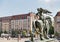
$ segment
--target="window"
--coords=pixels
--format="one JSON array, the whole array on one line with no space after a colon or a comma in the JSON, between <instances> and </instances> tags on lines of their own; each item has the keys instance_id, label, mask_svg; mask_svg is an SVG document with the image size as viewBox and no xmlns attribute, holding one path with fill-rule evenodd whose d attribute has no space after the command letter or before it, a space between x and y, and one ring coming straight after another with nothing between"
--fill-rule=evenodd
<instances>
[{"instance_id":1,"label":"window","mask_svg":"<svg viewBox=\"0 0 60 42\"><path fill-rule=\"evenodd\" d=\"M28 16L24 16L24 19L28 18L26 17Z\"/></svg>"},{"instance_id":2,"label":"window","mask_svg":"<svg viewBox=\"0 0 60 42\"><path fill-rule=\"evenodd\" d=\"M60 17L57 17L57 22L60 22Z\"/></svg>"}]
</instances>

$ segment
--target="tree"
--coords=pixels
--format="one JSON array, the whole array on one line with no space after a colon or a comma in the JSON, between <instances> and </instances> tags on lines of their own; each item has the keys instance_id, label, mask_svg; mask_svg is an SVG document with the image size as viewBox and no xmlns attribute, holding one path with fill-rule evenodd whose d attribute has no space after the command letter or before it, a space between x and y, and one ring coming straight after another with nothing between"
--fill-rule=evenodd
<instances>
[{"instance_id":1,"label":"tree","mask_svg":"<svg viewBox=\"0 0 60 42\"><path fill-rule=\"evenodd\" d=\"M6 34L9 32L5 31L3 32Z\"/></svg>"},{"instance_id":2,"label":"tree","mask_svg":"<svg viewBox=\"0 0 60 42\"><path fill-rule=\"evenodd\" d=\"M0 31L0 37L1 35L1 34L4 32Z\"/></svg>"},{"instance_id":3,"label":"tree","mask_svg":"<svg viewBox=\"0 0 60 42\"><path fill-rule=\"evenodd\" d=\"M14 29L12 29L11 33L12 37L15 37L15 33L16 34Z\"/></svg>"},{"instance_id":4,"label":"tree","mask_svg":"<svg viewBox=\"0 0 60 42\"><path fill-rule=\"evenodd\" d=\"M15 32L12 28L11 36L12 34L12 37L15 37Z\"/></svg>"},{"instance_id":5,"label":"tree","mask_svg":"<svg viewBox=\"0 0 60 42\"><path fill-rule=\"evenodd\" d=\"M22 36L25 37L26 37L27 31L28 30L24 29L22 31Z\"/></svg>"}]
</instances>

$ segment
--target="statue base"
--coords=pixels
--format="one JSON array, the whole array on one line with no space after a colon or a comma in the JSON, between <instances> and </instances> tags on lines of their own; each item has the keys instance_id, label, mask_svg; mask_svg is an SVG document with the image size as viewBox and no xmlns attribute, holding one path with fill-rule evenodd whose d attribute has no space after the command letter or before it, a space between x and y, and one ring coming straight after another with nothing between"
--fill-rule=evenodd
<instances>
[{"instance_id":1,"label":"statue base","mask_svg":"<svg viewBox=\"0 0 60 42\"><path fill-rule=\"evenodd\" d=\"M56 39L54 38L50 38L48 39L41 40L39 39L34 39L34 41L33 42L60 42ZM31 42L33 41L24 41L27 42Z\"/></svg>"},{"instance_id":2,"label":"statue base","mask_svg":"<svg viewBox=\"0 0 60 42\"><path fill-rule=\"evenodd\" d=\"M42 40L38 39L35 39L34 42L60 42L56 39L54 38L51 38Z\"/></svg>"}]
</instances>

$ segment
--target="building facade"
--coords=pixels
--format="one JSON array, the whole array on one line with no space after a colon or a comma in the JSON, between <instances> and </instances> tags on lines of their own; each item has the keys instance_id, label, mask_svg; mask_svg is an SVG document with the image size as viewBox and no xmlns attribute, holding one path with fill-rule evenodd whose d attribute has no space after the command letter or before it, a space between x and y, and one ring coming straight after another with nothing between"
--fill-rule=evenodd
<instances>
[{"instance_id":1,"label":"building facade","mask_svg":"<svg viewBox=\"0 0 60 42\"><path fill-rule=\"evenodd\" d=\"M5 17L1 17L0 20L0 32L2 29L3 33L5 31L11 31L12 29L16 30L14 29L25 29L30 30L32 25L32 20L34 20L35 14L31 12L32 13L18 15L11 16Z\"/></svg>"},{"instance_id":2,"label":"building facade","mask_svg":"<svg viewBox=\"0 0 60 42\"><path fill-rule=\"evenodd\" d=\"M54 29L55 27L55 32L56 32L60 33L60 12L57 12L56 16L54 18L55 22L54 26L55 24Z\"/></svg>"}]
</instances>

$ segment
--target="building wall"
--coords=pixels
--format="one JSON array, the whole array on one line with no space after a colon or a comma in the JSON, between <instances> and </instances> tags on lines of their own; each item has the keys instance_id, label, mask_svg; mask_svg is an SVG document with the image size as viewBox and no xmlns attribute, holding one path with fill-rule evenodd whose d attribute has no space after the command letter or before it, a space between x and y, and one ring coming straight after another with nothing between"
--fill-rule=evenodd
<instances>
[{"instance_id":1,"label":"building wall","mask_svg":"<svg viewBox=\"0 0 60 42\"><path fill-rule=\"evenodd\" d=\"M55 16L54 21L55 19L55 32L56 30L59 34L60 32L60 16Z\"/></svg>"},{"instance_id":2,"label":"building wall","mask_svg":"<svg viewBox=\"0 0 60 42\"><path fill-rule=\"evenodd\" d=\"M17 15L5 17L2 17L0 20L1 21L0 26L1 27L0 30L2 27L2 31L11 31L12 29L16 30L14 29L27 29L27 30L31 29L32 25L32 23L31 23L34 18L35 14L33 13L29 13L27 14Z\"/></svg>"},{"instance_id":3,"label":"building wall","mask_svg":"<svg viewBox=\"0 0 60 42\"><path fill-rule=\"evenodd\" d=\"M2 31L9 31L9 22L3 22L2 25Z\"/></svg>"},{"instance_id":4,"label":"building wall","mask_svg":"<svg viewBox=\"0 0 60 42\"><path fill-rule=\"evenodd\" d=\"M16 29L28 29L27 25L28 27L28 23L27 19L20 19L18 20L11 20L11 28L15 30Z\"/></svg>"},{"instance_id":5,"label":"building wall","mask_svg":"<svg viewBox=\"0 0 60 42\"><path fill-rule=\"evenodd\" d=\"M2 22L0 20L0 32L2 29Z\"/></svg>"}]
</instances>

